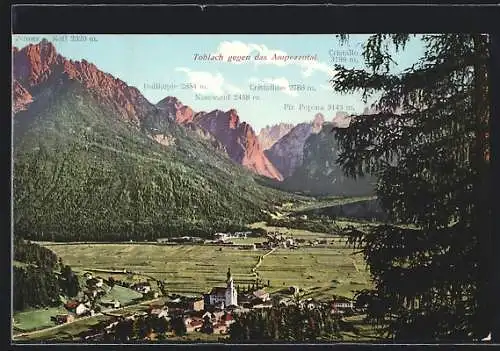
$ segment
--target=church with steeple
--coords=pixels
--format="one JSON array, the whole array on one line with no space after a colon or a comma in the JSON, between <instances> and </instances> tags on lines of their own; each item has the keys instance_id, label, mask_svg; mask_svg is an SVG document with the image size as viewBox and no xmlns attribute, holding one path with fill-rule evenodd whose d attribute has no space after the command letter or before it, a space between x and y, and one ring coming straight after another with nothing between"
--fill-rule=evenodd
<instances>
[{"instance_id":1,"label":"church with steeple","mask_svg":"<svg viewBox=\"0 0 500 351\"><path fill-rule=\"evenodd\" d=\"M226 287L214 287L210 293L210 294L206 295L206 303L213 305L223 305L223 307L234 306L238 306L238 296L231 273L230 268L228 268L227 275L226 283Z\"/></svg>"}]
</instances>

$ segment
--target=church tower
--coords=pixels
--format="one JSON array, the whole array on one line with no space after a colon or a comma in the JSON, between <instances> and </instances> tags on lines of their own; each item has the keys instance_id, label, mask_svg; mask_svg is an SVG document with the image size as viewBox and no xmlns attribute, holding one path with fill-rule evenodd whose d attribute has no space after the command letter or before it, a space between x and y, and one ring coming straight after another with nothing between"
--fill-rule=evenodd
<instances>
[{"instance_id":1,"label":"church tower","mask_svg":"<svg viewBox=\"0 0 500 351\"><path fill-rule=\"evenodd\" d=\"M226 284L227 284L226 288L225 297L225 306L237 305L237 292L234 286L234 284L232 276L230 270L230 268L228 268Z\"/></svg>"}]
</instances>

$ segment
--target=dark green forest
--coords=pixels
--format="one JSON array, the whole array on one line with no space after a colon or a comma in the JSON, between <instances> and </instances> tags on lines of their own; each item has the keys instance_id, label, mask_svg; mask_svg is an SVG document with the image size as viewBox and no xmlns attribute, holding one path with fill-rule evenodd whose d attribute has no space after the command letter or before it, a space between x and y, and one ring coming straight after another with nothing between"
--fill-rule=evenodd
<instances>
[{"instance_id":1,"label":"dark green forest","mask_svg":"<svg viewBox=\"0 0 500 351\"><path fill-rule=\"evenodd\" d=\"M263 209L269 209L275 204L293 196L258 185L250 172L235 164L224 154L215 150L209 142L169 120L153 114L144 121L141 130L120 120L111 109L101 105L76 82L67 82L64 90L56 90L48 104L37 104L16 115L14 131L14 220L16 233L28 239L73 241L86 240L101 240L112 241L153 239L159 237L190 235L208 236L216 231L243 229L245 224L264 218ZM163 146L147 137L153 127L177 141L171 146Z\"/></svg>"},{"instance_id":2,"label":"dark green forest","mask_svg":"<svg viewBox=\"0 0 500 351\"><path fill-rule=\"evenodd\" d=\"M19 311L31 307L36 308L52 306L57 306L61 304L61 296L65 296L72 297L76 296L80 289L78 279L70 267L64 264L52 251L37 244L16 237L14 241L13 290L13 303L14 311Z\"/></svg>"}]
</instances>

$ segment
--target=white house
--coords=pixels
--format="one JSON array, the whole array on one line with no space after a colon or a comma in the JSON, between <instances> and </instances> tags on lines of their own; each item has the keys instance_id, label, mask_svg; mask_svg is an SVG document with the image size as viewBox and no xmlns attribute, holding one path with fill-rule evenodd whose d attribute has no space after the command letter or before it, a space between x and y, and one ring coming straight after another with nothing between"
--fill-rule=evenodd
<instances>
[{"instance_id":1,"label":"white house","mask_svg":"<svg viewBox=\"0 0 500 351\"><path fill-rule=\"evenodd\" d=\"M211 291L209 295L209 304L212 305L220 304L225 302L225 296L226 288L222 287L214 287Z\"/></svg>"},{"instance_id":2,"label":"white house","mask_svg":"<svg viewBox=\"0 0 500 351\"><path fill-rule=\"evenodd\" d=\"M227 239L227 234L225 233L215 233L214 236L214 240L223 240Z\"/></svg>"},{"instance_id":3,"label":"white house","mask_svg":"<svg viewBox=\"0 0 500 351\"><path fill-rule=\"evenodd\" d=\"M341 313L346 310L351 310L354 308L354 304L352 300L346 299L342 298L344 299L337 299L333 301L332 306L332 312L341 312Z\"/></svg>"},{"instance_id":4,"label":"white house","mask_svg":"<svg viewBox=\"0 0 500 351\"><path fill-rule=\"evenodd\" d=\"M88 308L82 303L81 303L76 307L75 311L76 315L81 315L87 312L88 310Z\"/></svg>"}]
</instances>

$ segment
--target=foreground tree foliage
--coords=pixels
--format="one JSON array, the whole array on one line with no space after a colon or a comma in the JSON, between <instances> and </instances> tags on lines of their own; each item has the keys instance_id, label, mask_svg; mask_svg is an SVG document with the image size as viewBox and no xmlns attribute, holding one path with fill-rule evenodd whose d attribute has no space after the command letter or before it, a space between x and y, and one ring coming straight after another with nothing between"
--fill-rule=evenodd
<instances>
[{"instance_id":1,"label":"foreground tree foliage","mask_svg":"<svg viewBox=\"0 0 500 351\"><path fill-rule=\"evenodd\" d=\"M248 341L255 342L286 341L305 342L305 341L316 342L324 338L328 340L336 339L340 340L340 320L338 316L332 314L329 308L324 307L311 309L307 308L302 308L297 305L283 306L271 309L253 310L248 313L240 314L235 315L235 321L230 327L229 332L231 341L240 342Z\"/></svg>"},{"instance_id":2,"label":"foreground tree foliage","mask_svg":"<svg viewBox=\"0 0 500 351\"><path fill-rule=\"evenodd\" d=\"M338 161L346 174L355 178L371 173L379 178L376 192L390 218L387 224L369 228L363 231L349 228L350 242L362 249L374 281L374 290L360 292L360 301L367 304L368 318L390 336L401 341L466 340L486 336L491 327L491 302L488 298L489 256L490 215L489 198L489 142L488 138L489 106L487 79L487 61L489 57L489 39L487 35L448 34L422 36L426 51L419 63L399 74L388 73L391 63L390 46L400 51L410 39L409 35L372 35L365 46L364 55L368 70L353 70L337 66L338 73L332 83L336 91L343 93L361 91L365 99L377 98L375 114L354 117L349 128L334 131L342 151ZM397 224L413 224L411 229Z\"/></svg>"}]
</instances>

